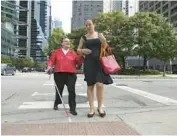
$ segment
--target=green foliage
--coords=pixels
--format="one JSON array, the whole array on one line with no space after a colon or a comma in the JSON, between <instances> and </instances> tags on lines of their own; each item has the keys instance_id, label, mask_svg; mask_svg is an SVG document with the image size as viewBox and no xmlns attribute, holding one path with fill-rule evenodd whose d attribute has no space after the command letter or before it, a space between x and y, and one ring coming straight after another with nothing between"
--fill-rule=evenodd
<instances>
[{"instance_id":1,"label":"green foliage","mask_svg":"<svg viewBox=\"0 0 177 136\"><path fill-rule=\"evenodd\" d=\"M168 22L166 18L159 14L148 12L142 13L144 12L138 12L140 13L136 13L131 19L130 18L132 25L136 31L135 40L135 45L137 45L134 49L134 51L135 55L144 56L144 67L145 67L147 59L147 57L152 57L157 58L161 60L165 63L169 60L172 59L177 56L177 36L176 31L172 24Z\"/></svg>"},{"instance_id":2,"label":"green foliage","mask_svg":"<svg viewBox=\"0 0 177 136\"><path fill-rule=\"evenodd\" d=\"M167 61L172 60L177 56L177 32L171 23L166 20L163 16L156 13L148 12L137 12L134 16L130 17L126 16L124 13L115 11L116 12L101 13L97 15L94 19L95 25L95 29L99 32L104 34L108 42L112 48L115 56L124 71L124 69L130 73L137 73L136 69L130 70L126 68L126 60L127 56L142 56L144 59L144 71L138 71L138 73L142 74L151 73L157 74L160 72L146 70L146 63L148 59L152 58L156 58L164 61L164 68ZM61 28L54 29L49 41L49 48L44 52L50 52L54 49L58 48L61 43L61 39L66 36ZM76 50L79 43L80 37L86 34L85 27L77 30L73 30L70 34L67 34L67 37L71 39L72 49ZM165 73L165 68L164 71Z\"/></svg>"},{"instance_id":3,"label":"green foliage","mask_svg":"<svg viewBox=\"0 0 177 136\"><path fill-rule=\"evenodd\" d=\"M130 68L122 70L119 74L122 75L160 75L161 73L159 71L155 70L148 69L144 70L141 70L133 68Z\"/></svg>"},{"instance_id":4,"label":"green foliage","mask_svg":"<svg viewBox=\"0 0 177 136\"><path fill-rule=\"evenodd\" d=\"M39 69L45 69L46 67L46 63L42 62L39 63L38 61L38 63L36 62L35 61L34 68Z\"/></svg>"},{"instance_id":5,"label":"green foliage","mask_svg":"<svg viewBox=\"0 0 177 136\"><path fill-rule=\"evenodd\" d=\"M8 56L1 56L1 63L13 64L12 63L12 61L10 57Z\"/></svg>"},{"instance_id":6,"label":"green foliage","mask_svg":"<svg viewBox=\"0 0 177 136\"><path fill-rule=\"evenodd\" d=\"M52 33L51 37L49 39L49 46L48 49L49 47L48 52L49 53L58 48L61 46L62 39L66 37L65 33L64 32L61 28L55 28Z\"/></svg>"},{"instance_id":7,"label":"green foliage","mask_svg":"<svg viewBox=\"0 0 177 136\"><path fill-rule=\"evenodd\" d=\"M100 31L98 32L103 32L107 40L113 49L114 49L113 52L116 58L116 59L121 58L120 60L124 70L125 66L125 61L126 57L131 55L132 53L133 48L134 44L134 30L131 24L129 17L125 15L121 12L110 12L108 13L102 13L98 15L95 19L96 25L96 30Z\"/></svg>"},{"instance_id":8,"label":"green foliage","mask_svg":"<svg viewBox=\"0 0 177 136\"><path fill-rule=\"evenodd\" d=\"M67 36L71 41L72 45L72 49L76 51L77 47L78 47L81 36L82 36L86 34L86 32L85 28L79 28L81 29L74 30L69 34Z\"/></svg>"},{"instance_id":9,"label":"green foliage","mask_svg":"<svg viewBox=\"0 0 177 136\"><path fill-rule=\"evenodd\" d=\"M21 69L25 67L27 67L32 68L34 65L34 60L31 58L25 57L27 58L18 58L14 60L14 63L17 69Z\"/></svg>"}]
</instances>

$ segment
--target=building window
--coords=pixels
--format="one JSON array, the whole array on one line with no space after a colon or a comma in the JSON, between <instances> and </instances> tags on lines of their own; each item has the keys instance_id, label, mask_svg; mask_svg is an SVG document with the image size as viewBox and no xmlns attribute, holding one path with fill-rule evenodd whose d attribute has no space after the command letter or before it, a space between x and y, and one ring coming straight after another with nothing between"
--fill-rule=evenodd
<instances>
[{"instance_id":1,"label":"building window","mask_svg":"<svg viewBox=\"0 0 177 136\"><path fill-rule=\"evenodd\" d=\"M156 9L157 9L161 6L161 2L158 2L157 6L156 4Z\"/></svg>"},{"instance_id":2,"label":"building window","mask_svg":"<svg viewBox=\"0 0 177 136\"><path fill-rule=\"evenodd\" d=\"M168 5L169 4L165 5L162 9L164 13L167 9L168 10Z\"/></svg>"},{"instance_id":3,"label":"building window","mask_svg":"<svg viewBox=\"0 0 177 136\"><path fill-rule=\"evenodd\" d=\"M177 14L171 17L171 21L174 22L177 20Z\"/></svg>"},{"instance_id":4,"label":"building window","mask_svg":"<svg viewBox=\"0 0 177 136\"><path fill-rule=\"evenodd\" d=\"M152 8L148 11L153 12L154 11L154 7L150 7Z\"/></svg>"},{"instance_id":5,"label":"building window","mask_svg":"<svg viewBox=\"0 0 177 136\"><path fill-rule=\"evenodd\" d=\"M163 1L162 4L164 5L169 2L167 1Z\"/></svg>"},{"instance_id":6,"label":"building window","mask_svg":"<svg viewBox=\"0 0 177 136\"><path fill-rule=\"evenodd\" d=\"M173 5L177 4L177 1L171 1L171 5L173 6Z\"/></svg>"},{"instance_id":7,"label":"building window","mask_svg":"<svg viewBox=\"0 0 177 136\"><path fill-rule=\"evenodd\" d=\"M84 11L88 11L88 8L84 8Z\"/></svg>"},{"instance_id":8,"label":"building window","mask_svg":"<svg viewBox=\"0 0 177 136\"><path fill-rule=\"evenodd\" d=\"M140 5L140 10L144 9L143 8L143 5Z\"/></svg>"},{"instance_id":9,"label":"building window","mask_svg":"<svg viewBox=\"0 0 177 136\"><path fill-rule=\"evenodd\" d=\"M168 12L165 12L164 15L164 17L168 17Z\"/></svg>"},{"instance_id":10,"label":"building window","mask_svg":"<svg viewBox=\"0 0 177 136\"><path fill-rule=\"evenodd\" d=\"M160 14L161 13L161 9L157 10L157 13Z\"/></svg>"},{"instance_id":11,"label":"building window","mask_svg":"<svg viewBox=\"0 0 177 136\"><path fill-rule=\"evenodd\" d=\"M154 5L154 1L152 1L149 3L149 7L152 7Z\"/></svg>"},{"instance_id":12,"label":"building window","mask_svg":"<svg viewBox=\"0 0 177 136\"><path fill-rule=\"evenodd\" d=\"M97 12L104 12L100 9L98 9Z\"/></svg>"},{"instance_id":13,"label":"building window","mask_svg":"<svg viewBox=\"0 0 177 136\"><path fill-rule=\"evenodd\" d=\"M171 14L177 13L177 5L171 10Z\"/></svg>"}]
</instances>

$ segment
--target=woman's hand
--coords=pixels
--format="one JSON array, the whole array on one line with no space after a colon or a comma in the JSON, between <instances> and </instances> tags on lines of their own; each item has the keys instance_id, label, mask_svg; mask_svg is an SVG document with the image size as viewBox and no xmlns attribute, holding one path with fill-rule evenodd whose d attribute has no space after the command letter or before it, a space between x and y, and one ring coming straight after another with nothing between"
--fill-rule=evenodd
<instances>
[{"instance_id":1,"label":"woman's hand","mask_svg":"<svg viewBox=\"0 0 177 136\"><path fill-rule=\"evenodd\" d=\"M92 53L93 52L89 49L85 48L86 49L82 49L82 51L84 55L88 55Z\"/></svg>"},{"instance_id":2,"label":"woman's hand","mask_svg":"<svg viewBox=\"0 0 177 136\"><path fill-rule=\"evenodd\" d=\"M86 49L79 49L77 50L78 54L88 55L92 53L93 52L89 49L85 48Z\"/></svg>"},{"instance_id":3,"label":"woman's hand","mask_svg":"<svg viewBox=\"0 0 177 136\"><path fill-rule=\"evenodd\" d=\"M52 67L49 66L46 71L48 75L49 74L52 74L53 70Z\"/></svg>"}]
</instances>

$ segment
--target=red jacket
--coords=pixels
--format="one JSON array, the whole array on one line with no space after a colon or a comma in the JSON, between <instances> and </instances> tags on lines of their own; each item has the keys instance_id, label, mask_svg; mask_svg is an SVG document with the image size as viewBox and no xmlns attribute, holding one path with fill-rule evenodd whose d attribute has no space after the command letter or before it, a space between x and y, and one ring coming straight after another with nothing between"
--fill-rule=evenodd
<instances>
[{"instance_id":1,"label":"red jacket","mask_svg":"<svg viewBox=\"0 0 177 136\"><path fill-rule=\"evenodd\" d=\"M49 60L48 61L48 66L53 67L51 66L55 65L55 69L54 72L64 72L75 73L76 71L76 65L81 65L83 62L83 57L81 56L77 56L77 55L74 51L70 50L68 52L65 56L64 52L61 50L63 49L58 49L54 51L51 56Z\"/></svg>"}]
</instances>

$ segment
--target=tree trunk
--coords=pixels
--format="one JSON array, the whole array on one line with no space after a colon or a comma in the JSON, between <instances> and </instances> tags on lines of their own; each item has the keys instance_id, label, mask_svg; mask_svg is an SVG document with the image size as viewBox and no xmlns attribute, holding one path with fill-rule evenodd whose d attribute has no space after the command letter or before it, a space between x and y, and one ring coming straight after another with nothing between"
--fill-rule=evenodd
<instances>
[{"instance_id":1,"label":"tree trunk","mask_svg":"<svg viewBox=\"0 0 177 136\"><path fill-rule=\"evenodd\" d=\"M166 62L164 60L163 71L163 77L165 77L166 67Z\"/></svg>"},{"instance_id":2,"label":"tree trunk","mask_svg":"<svg viewBox=\"0 0 177 136\"><path fill-rule=\"evenodd\" d=\"M144 72L147 68L147 56L144 56L143 68Z\"/></svg>"},{"instance_id":3,"label":"tree trunk","mask_svg":"<svg viewBox=\"0 0 177 136\"><path fill-rule=\"evenodd\" d=\"M125 68L125 57L123 56L121 56L122 64L124 70Z\"/></svg>"}]
</instances>

